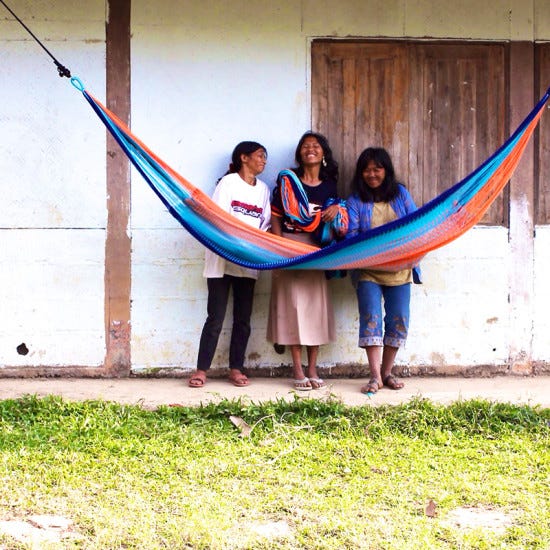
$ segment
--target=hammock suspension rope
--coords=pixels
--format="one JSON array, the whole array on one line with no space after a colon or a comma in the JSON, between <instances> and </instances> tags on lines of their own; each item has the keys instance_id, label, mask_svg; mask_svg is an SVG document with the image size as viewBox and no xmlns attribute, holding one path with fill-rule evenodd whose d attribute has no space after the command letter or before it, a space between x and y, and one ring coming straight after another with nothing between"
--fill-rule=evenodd
<instances>
[{"instance_id":1,"label":"hammock suspension rope","mask_svg":"<svg viewBox=\"0 0 550 550\"><path fill-rule=\"evenodd\" d=\"M29 28L13 11L4 1L5 0L0 0L0 2L21 25L40 46L52 59L57 68L60 77L64 77L71 78L71 74L70 70L60 63L55 57L44 45L35 35Z\"/></svg>"}]
</instances>

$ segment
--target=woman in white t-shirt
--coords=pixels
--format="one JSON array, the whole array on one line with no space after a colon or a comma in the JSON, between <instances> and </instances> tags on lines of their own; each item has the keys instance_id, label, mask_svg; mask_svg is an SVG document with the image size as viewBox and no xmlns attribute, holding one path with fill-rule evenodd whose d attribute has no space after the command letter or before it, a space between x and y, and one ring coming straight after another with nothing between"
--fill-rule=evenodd
<instances>
[{"instance_id":1,"label":"woman in white t-shirt","mask_svg":"<svg viewBox=\"0 0 550 550\"><path fill-rule=\"evenodd\" d=\"M229 354L229 381L239 387L248 385L249 381L243 370L246 349L251 330L250 326L255 284L260 272L256 270L245 268L224 259L210 250L206 250L203 276L207 279L208 292L207 317L201 334L196 370L189 379L189 387L204 387L217 345L225 316L230 289L233 293L233 322ZM261 144L251 141L246 141L238 144L234 149L229 170L226 175L219 180L212 198L222 208L245 223L264 231L269 229L271 220L270 193L268 186L257 177L264 170L267 159L267 151Z\"/></svg>"}]
</instances>

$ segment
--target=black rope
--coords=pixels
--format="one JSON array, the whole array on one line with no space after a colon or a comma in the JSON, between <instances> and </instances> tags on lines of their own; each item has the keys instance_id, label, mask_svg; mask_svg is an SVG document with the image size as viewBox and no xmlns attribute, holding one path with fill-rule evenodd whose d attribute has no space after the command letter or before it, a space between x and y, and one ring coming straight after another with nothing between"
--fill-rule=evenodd
<instances>
[{"instance_id":1,"label":"black rope","mask_svg":"<svg viewBox=\"0 0 550 550\"><path fill-rule=\"evenodd\" d=\"M3 0L0 0L0 2L34 39L42 48L52 59L57 67L58 73L60 77L64 77L71 78L70 70L60 63L53 55L41 42L33 33L23 22L7 5Z\"/></svg>"}]
</instances>

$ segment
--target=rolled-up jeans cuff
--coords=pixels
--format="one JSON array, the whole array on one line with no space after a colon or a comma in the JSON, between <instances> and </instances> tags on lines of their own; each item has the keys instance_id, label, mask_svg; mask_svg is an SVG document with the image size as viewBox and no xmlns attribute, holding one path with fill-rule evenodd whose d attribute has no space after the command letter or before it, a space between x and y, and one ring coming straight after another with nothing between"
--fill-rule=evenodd
<instances>
[{"instance_id":1,"label":"rolled-up jeans cuff","mask_svg":"<svg viewBox=\"0 0 550 550\"><path fill-rule=\"evenodd\" d=\"M380 336L372 336L370 337L363 337L359 338L358 345L358 347L363 348L370 346L382 346L384 345L383 338Z\"/></svg>"},{"instance_id":2,"label":"rolled-up jeans cuff","mask_svg":"<svg viewBox=\"0 0 550 550\"><path fill-rule=\"evenodd\" d=\"M402 338L389 337L385 336L384 339L384 345L392 347L399 348L405 345L406 339Z\"/></svg>"}]
</instances>

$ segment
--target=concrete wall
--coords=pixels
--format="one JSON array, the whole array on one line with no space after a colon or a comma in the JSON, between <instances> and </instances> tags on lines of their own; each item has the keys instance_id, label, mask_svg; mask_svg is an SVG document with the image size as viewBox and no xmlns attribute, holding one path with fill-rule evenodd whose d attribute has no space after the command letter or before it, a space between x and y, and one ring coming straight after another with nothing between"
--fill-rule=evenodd
<instances>
[{"instance_id":1,"label":"concrete wall","mask_svg":"<svg viewBox=\"0 0 550 550\"><path fill-rule=\"evenodd\" d=\"M217 178L225 172L233 146L243 138L264 142L270 154L264 180L272 185L279 169L291 165L296 140L310 126L310 41L316 37L442 38L528 41L550 39L550 15L546 0L469 1L346 0L154 2L132 1L132 129L169 164L197 186L211 193ZM0 367L101 366L105 355L104 299L105 209L105 132L97 119L66 80L59 80L49 58L0 7L0 186L7 199L0 224L1 282ZM509 304L511 266L525 259L510 247L507 229L477 227L452 244L429 255L423 263L425 285L413 287L411 335L406 348L400 351L397 363L417 371L453 372L484 366L491 371L508 365L516 327ZM159 368L175 373L193 368L206 307L206 284L202 277L203 248L174 221L138 174L133 172L131 209L132 267L131 362L136 374ZM89 90L102 100L105 86L105 5L103 1L42 3L12 0L11 6L66 66L83 79ZM364 353L357 348L357 311L350 280L332 281L339 341L320 350L320 365L336 370L352 365L357 373L365 366ZM530 351L535 362L545 365L550 355L545 303L550 303L544 277L549 267L546 253L550 236L546 227L537 228L533 262L525 267L534 273L534 314L527 332L531 341L519 343ZM247 366L273 372L290 357L276 355L264 338L271 275L264 273L259 280ZM227 364L229 317L214 361L217 367ZM30 352L22 356L15 348L24 341ZM526 114L533 105L517 106Z\"/></svg>"},{"instance_id":2,"label":"concrete wall","mask_svg":"<svg viewBox=\"0 0 550 550\"><path fill-rule=\"evenodd\" d=\"M31 366L102 365L105 354L103 291L105 232L105 134L67 79L61 80L51 60L0 5L0 194L2 198L0 221L0 366ZM47 3L15 1L8 4L32 29L35 34L46 39L45 45L65 64L76 70L101 92L105 87L104 30L105 3L95 0L83 4L76 2Z\"/></svg>"}]
</instances>

